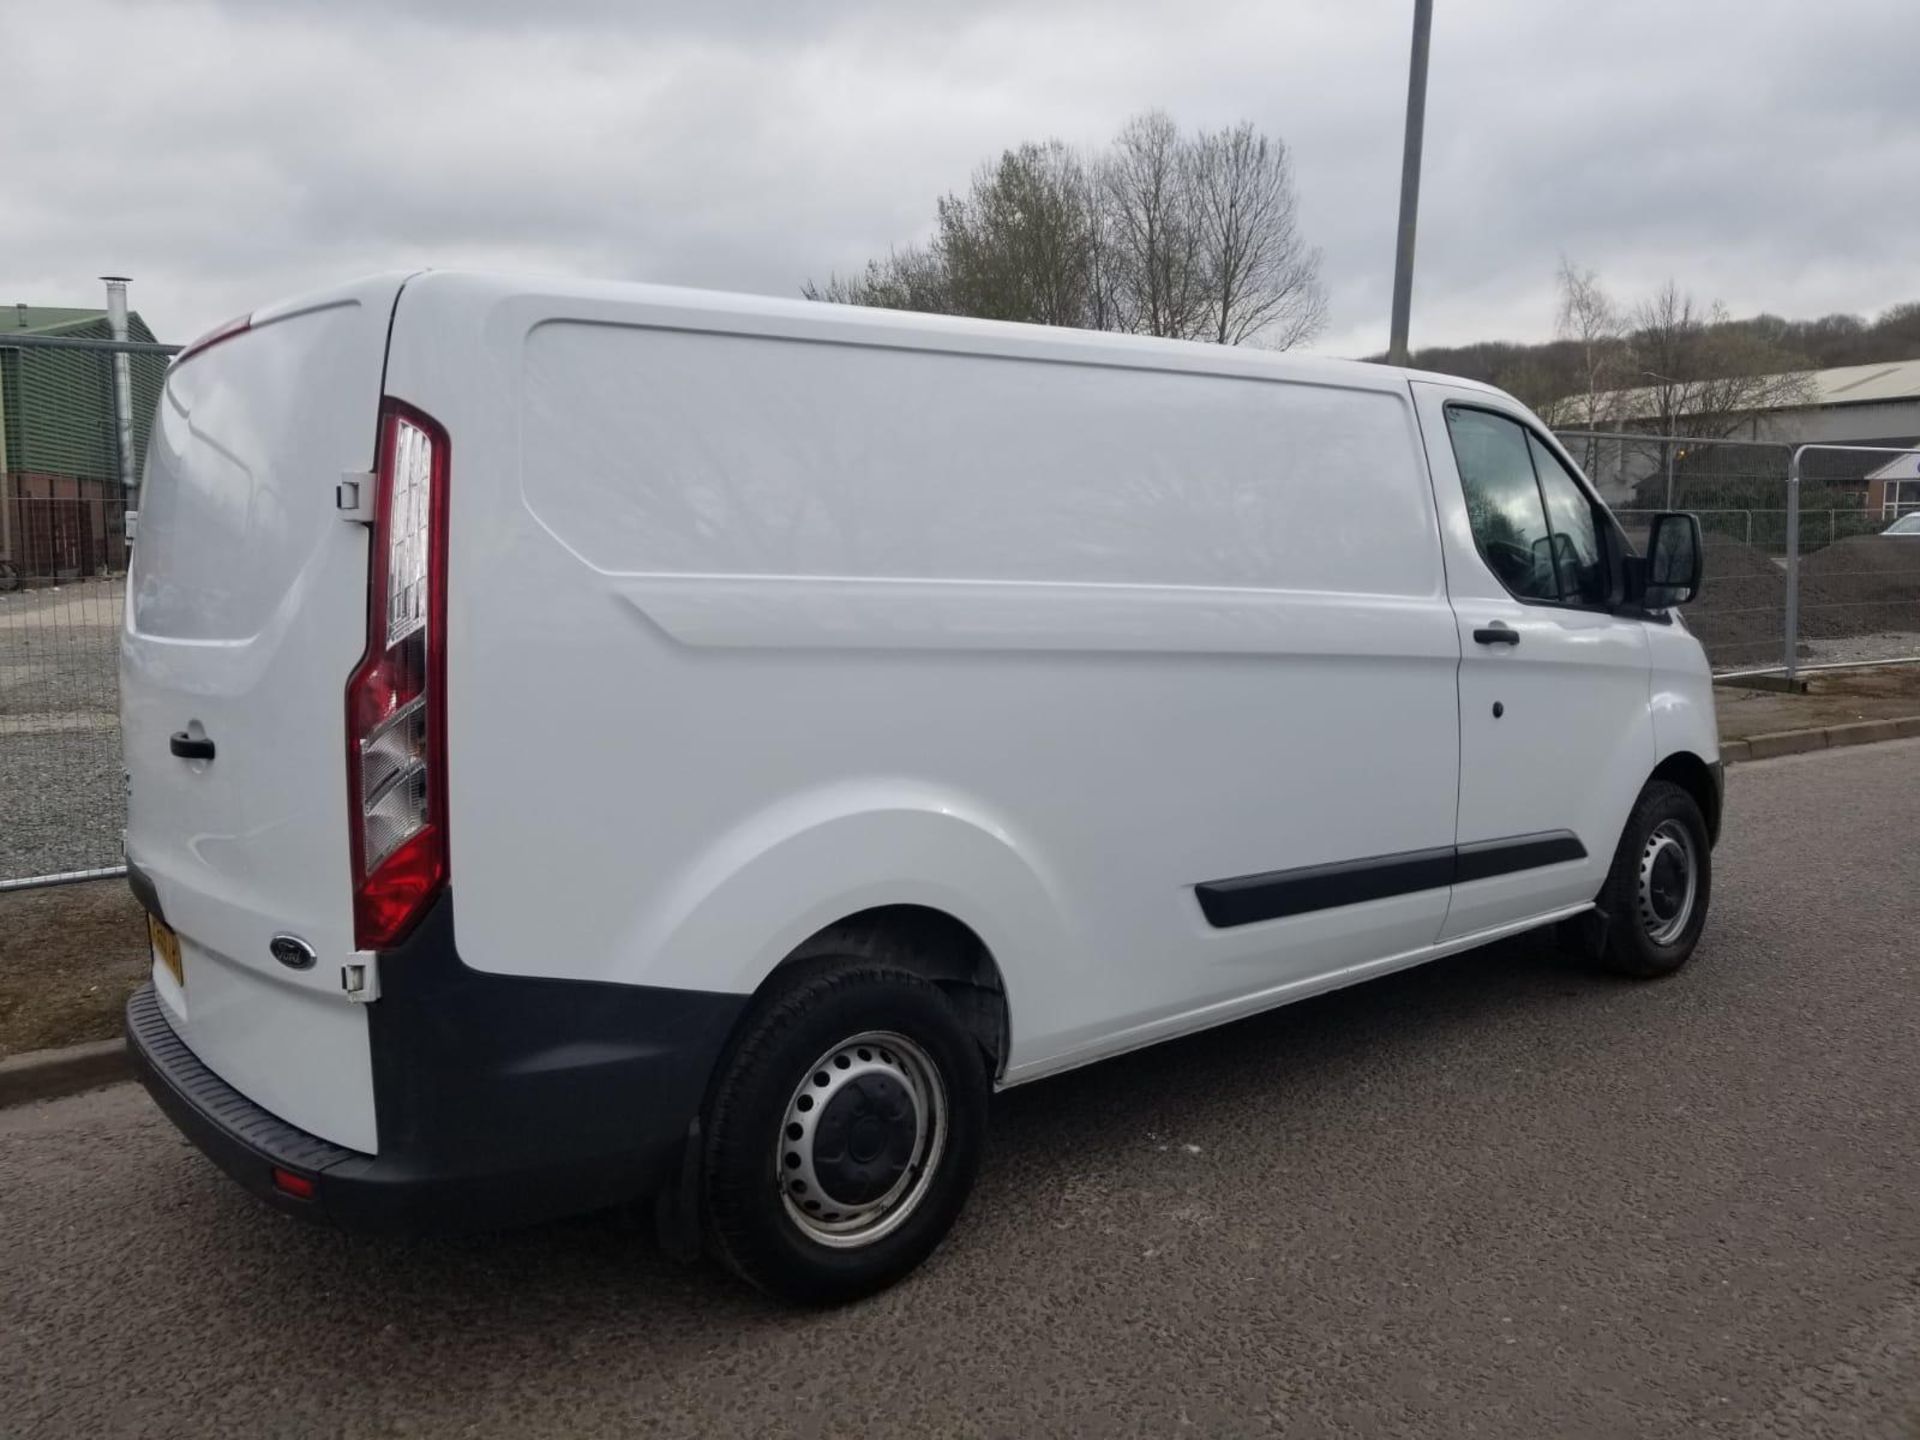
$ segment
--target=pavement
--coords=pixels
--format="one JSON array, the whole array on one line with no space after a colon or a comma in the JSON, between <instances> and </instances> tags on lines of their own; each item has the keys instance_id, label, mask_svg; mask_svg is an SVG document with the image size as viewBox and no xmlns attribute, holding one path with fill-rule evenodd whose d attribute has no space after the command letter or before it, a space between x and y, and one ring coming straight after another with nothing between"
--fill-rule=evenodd
<instances>
[{"instance_id":1,"label":"pavement","mask_svg":"<svg viewBox=\"0 0 1920 1440\"><path fill-rule=\"evenodd\" d=\"M0 1113L0 1436L813 1434L818 1435L1888 1436L1920 1434L1920 984L1920 847L1914 843L1920 740L1756 762L1733 771L1712 918L1695 961L1673 980L1636 984L1591 975L1535 938L1456 958L998 1097L988 1169L954 1237L922 1272L881 1298L832 1314L791 1313L763 1302L711 1267L676 1267L630 1224L602 1216L505 1236L416 1244L343 1237L273 1216L212 1170L129 1085Z\"/></svg>"},{"instance_id":2,"label":"pavement","mask_svg":"<svg viewBox=\"0 0 1920 1440\"><path fill-rule=\"evenodd\" d=\"M1807 693L1793 694L1774 689L1748 688L1724 682L1716 686L1714 693L1720 739L1723 743L1763 734L1920 716L1920 665L1888 666L1852 670L1807 672L1803 678Z\"/></svg>"}]
</instances>

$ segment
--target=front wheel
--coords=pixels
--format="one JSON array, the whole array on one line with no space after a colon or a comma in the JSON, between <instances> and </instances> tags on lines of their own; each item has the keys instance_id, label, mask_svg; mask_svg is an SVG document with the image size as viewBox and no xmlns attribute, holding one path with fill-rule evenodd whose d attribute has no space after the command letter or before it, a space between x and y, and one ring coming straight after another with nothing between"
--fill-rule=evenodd
<instances>
[{"instance_id":1,"label":"front wheel","mask_svg":"<svg viewBox=\"0 0 1920 1440\"><path fill-rule=\"evenodd\" d=\"M804 962L756 1005L725 1060L709 1105L703 1188L709 1235L718 1258L749 1282L770 1293L799 1303L836 1304L877 1290L905 1275L936 1247L956 1219L973 1181L984 1139L988 1083L981 1053L936 985L889 966L847 957Z\"/></svg>"},{"instance_id":2,"label":"front wheel","mask_svg":"<svg viewBox=\"0 0 1920 1440\"><path fill-rule=\"evenodd\" d=\"M1689 793L1671 782L1654 780L1645 787L1628 819L1607 880L1596 902L1606 922L1596 957L1605 968L1636 978L1652 978L1674 973L1690 958L1703 929L1711 896L1712 871L1710 838L1698 805Z\"/></svg>"}]
</instances>

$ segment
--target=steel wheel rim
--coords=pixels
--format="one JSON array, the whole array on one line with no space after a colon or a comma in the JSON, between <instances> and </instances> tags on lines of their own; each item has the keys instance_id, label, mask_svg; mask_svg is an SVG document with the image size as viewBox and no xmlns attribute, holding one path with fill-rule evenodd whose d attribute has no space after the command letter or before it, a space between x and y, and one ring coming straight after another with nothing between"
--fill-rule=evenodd
<instances>
[{"instance_id":1,"label":"steel wheel rim","mask_svg":"<svg viewBox=\"0 0 1920 1440\"><path fill-rule=\"evenodd\" d=\"M863 1032L835 1045L808 1067L789 1099L775 1140L774 1176L788 1217L806 1238L832 1249L855 1249L875 1243L904 1223L923 1203L944 1150L947 1130L947 1099L940 1073L922 1046L895 1032ZM894 1147L904 1139L903 1119L875 1114L874 1096L882 1096L881 1109L897 1097L912 1121L901 1173L876 1194L858 1193L847 1171L860 1165L858 1145L836 1146L844 1121L870 1139L876 1123ZM886 1169L886 1151L866 1169Z\"/></svg>"},{"instance_id":2,"label":"steel wheel rim","mask_svg":"<svg viewBox=\"0 0 1920 1440\"><path fill-rule=\"evenodd\" d=\"M1673 944L1684 933L1693 915L1698 891L1698 857L1694 839L1688 829L1677 820L1665 820L1652 830L1643 849L1638 871L1637 901L1641 925L1651 942L1662 947Z\"/></svg>"}]
</instances>

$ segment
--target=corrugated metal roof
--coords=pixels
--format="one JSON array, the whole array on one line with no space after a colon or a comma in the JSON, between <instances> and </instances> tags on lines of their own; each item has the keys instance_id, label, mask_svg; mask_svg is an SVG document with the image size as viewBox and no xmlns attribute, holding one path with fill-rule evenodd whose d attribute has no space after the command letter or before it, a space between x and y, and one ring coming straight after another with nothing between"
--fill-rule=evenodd
<instances>
[{"instance_id":1,"label":"corrugated metal roof","mask_svg":"<svg viewBox=\"0 0 1920 1440\"><path fill-rule=\"evenodd\" d=\"M1920 398L1920 359L1906 361L1841 367L1812 372L1811 376L1817 398L1815 403L1825 405L1875 402Z\"/></svg>"},{"instance_id":2,"label":"corrugated metal roof","mask_svg":"<svg viewBox=\"0 0 1920 1440\"><path fill-rule=\"evenodd\" d=\"M54 331L96 320L104 321L106 313L103 309L40 306L9 304L0 309L0 331L8 330L38 332Z\"/></svg>"},{"instance_id":3,"label":"corrugated metal roof","mask_svg":"<svg viewBox=\"0 0 1920 1440\"><path fill-rule=\"evenodd\" d=\"M85 338L112 338L105 309L36 306L13 304L0 307L0 337L8 332L48 334L69 333ZM151 342L155 337L136 309L128 314L129 338Z\"/></svg>"},{"instance_id":4,"label":"corrugated metal roof","mask_svg":"<svg viewBox=\"0 0 1920 1440\"><path fill-rule=\"evenodd\" d=\"M1830 368L1805 373L1813 396L1810 400L1792 400L1756 407L1760 412L1920 399L1920 359ZM1594 408L1617 423L1651 418L1657 414L1657 388L1641 387L1607 393L1599 398ZM1573 414L1586 411L1586 397L1577 394L1564 397L1551 408L1568 407Z\"/></svg>"}]
</instances>

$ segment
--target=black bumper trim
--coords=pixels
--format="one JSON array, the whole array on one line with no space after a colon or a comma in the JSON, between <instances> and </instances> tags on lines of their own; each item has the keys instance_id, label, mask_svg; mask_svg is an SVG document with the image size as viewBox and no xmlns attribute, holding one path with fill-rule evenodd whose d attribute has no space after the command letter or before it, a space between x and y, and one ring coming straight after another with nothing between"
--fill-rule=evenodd
<instances>
[{"instance_id":1,"label":"black bumper trim","mask_svg":"<svg viewBox=\"0 0 1920 1440\"><path fill-rule=\"evenodd\" d=\"M279 1192L272 1183L272 1169L279 1166L312 1178L358 1154L299 1129L268 1113L209 1070L177 1035L165 1014L151 982L136 989L125 1004L126 1042L137 1075L166 1115L205 1153L249 1190L295 1213L312 1214L316 1203Z\"/></svg>"},{"instance_id":2,"label":"black bumper trim","mask_svg":"<svg viewBox=\"0 0 1920 1440\"><path fill-rule=\"evenodd\" d=\"M136 900L151 916L164 922L165 917L161 907L156 888L150 876L130 857L126 857L126 876L130 889Z\"/></svg>"},{"instance_id":3,"label":"black bumper trim","mask_svg":"<svg viewBox=\"0 0 1920 1440\"><path fill-rule=\"evenodd\" d=\"M150 984L135 992L127 1007L127 1043L139 1076L170 1119L230 1176L283 1211L357 1230L428 1234L495 1229L598 1209L645 1197L677 1173L686 1137L700 1111L713 1068L749 996L477 972L460 960L454 944L451 897L443 897L404 944L380 955L382 998L366 1006L379 1154L344 1149L274 1117L209 1070L174 1031ZM272 1184L276 1165L317 1181L312 1200L295 1199Z\"/></svg>"}]
</instances>

